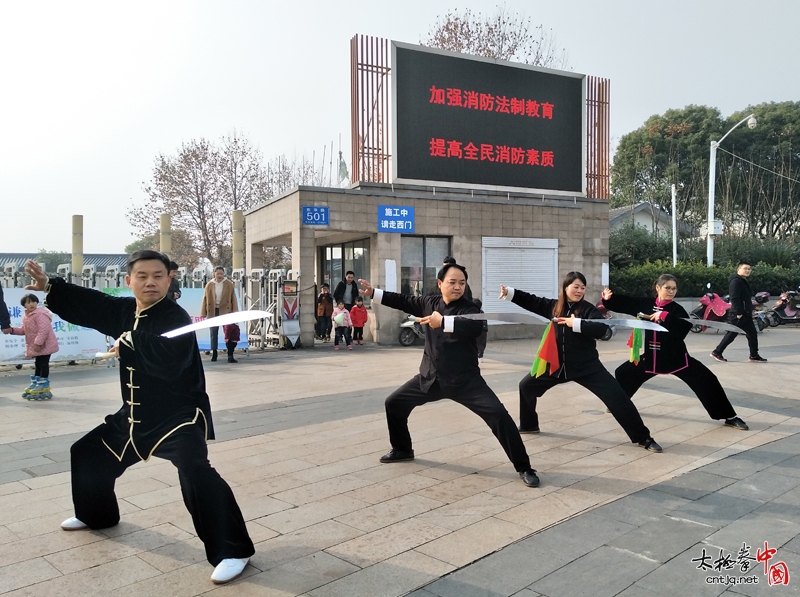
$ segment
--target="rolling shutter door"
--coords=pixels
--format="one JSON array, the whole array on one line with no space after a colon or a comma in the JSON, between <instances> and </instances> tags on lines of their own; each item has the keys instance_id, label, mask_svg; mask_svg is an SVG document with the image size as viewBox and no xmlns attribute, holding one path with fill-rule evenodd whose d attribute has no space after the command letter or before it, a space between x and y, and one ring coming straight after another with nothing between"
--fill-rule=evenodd
<instances>
[{"instance_id":1,"label":"rolling shutter door","mask_svg":"<svg viewBox=\"0 0 800 597\"><path fill-rule=\"evenodd\" d=\"M482 271L482 288L483 310L488 313L516 311L526 312L511 302L498 300L500 285L511 286L541 296L555 299L558 295L558 281L557 276L558 258L558 239L530 239L495 237L484 237L482 243L483 262Z\"/></svg>"}]
</instances>

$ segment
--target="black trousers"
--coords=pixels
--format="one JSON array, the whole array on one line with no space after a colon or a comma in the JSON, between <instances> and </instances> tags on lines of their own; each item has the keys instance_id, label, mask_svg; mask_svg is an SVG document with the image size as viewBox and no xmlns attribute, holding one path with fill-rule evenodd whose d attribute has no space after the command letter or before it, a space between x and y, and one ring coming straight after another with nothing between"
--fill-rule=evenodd
<instances>
[{"instance_id":1,"label":"black trousers","mask_svg":"<svg viewBox=\"0 0 800 597\"><path fill-rule=\"evenodd\" d=\"M685 382L696 395L712 419L729 419L737 415L717 377L701 362L689 356L688 361L688 367L671 374ZM648 380L658 374L648 373L641 362L638 366L631 362L625 362L616 369L615 376L620 385L631 399L638 389Z\"/></svg>"},{"instance_id":2,"label":"black trousers","mask_svg":"<svg viewBox=\"0 0 800 597\"><path fill-rule=\"evenodd\" d=\"M355 326L351 329L353 329L353 340L362 340L363 342L363 326L361 327L355 327Z\"/></svg>"},{"instance_id":3,"label":"black trousers","mask_svg":"<svg viewBox=\"0 0 800 597\"><path fill-rule=\"evenodd\" d=\"M751 314L744 314L740 319L733 318L729 322L745 331L747 338L751 357L758 357L758 338L756 329ZM740 335L735 332L727 332L713 352L721 356L724 350Z\"/></svg>"},{"instance_id":4,"label":"black trousers","mask_svg":"<svg viewBox=\"0 0 800 597\"><path fill-rule=\"evenodd\" d=\"M337 326L335 330L334 345L338 346L341 339L344 338L347 346L351 346L351 328L346 326Z\"/></svg>"},{"instance_id":5,"label":"black trousers","mask_svg":"<svg viewBox=\"0 0 800 597\"><path fill-rule=\"evenodd\" d=\"M154 455L172 462L177 468L184 502L191 515L198 537L203 541L208 561L215 566L227 558L245 558L254 555L254 546L249 537L243 517L230 487L209 464L202 425L195 424L181 427L161 442ZM94 530L115 526L121 519L114 489L115 481L130 466L140 461L132 447L128 446L120 462L104 444L102 438L107 426L103 423L71 446L71 472L73 501L76 517Z\"/></svg>"},{"instance_id":6,"label":"black trousers","mask_svg":"<svg viewBox=\"0 0 800 597\"><path fill-rule=\"evenodd\" d=\"M330 335L332 324L331 316L323 316L317 316L317 337L323 338L330 337Z\"/></svg>"},{"instance_id":7,"label":"black trousers","mask_svg":"<svg viewBox=\"0 0 800 597\"><path fill-rule=\"evenodd\" d=\"M44 378L49 378L49 364L51 355L41 355L36 357L35 358L35 375Z\"/></svg>"},{"instance_id":8,"label":"black trousers","mask_svg":"<svg viewBox=\"0 0 800 597\"><path fill-rule=\"evenodd\" d=\"M395 449L403 451L412 451L412 442L408 427L408 417L415 407L444 398L448 398L466 407L484 420L500 443L509 459L518 473L530 469L530 460L522 440L513 420L497 396L486 383L482 377L478 377L472 382L458 389L457 395L445 395L437 381L427 392L422 391L420 384L420 376L417 375L394 392L384 401L391 445Z\"/></svg>"},{"instance_id":9,"label":"black trousers","mask_svg":"<svg viewBox=\"0 0 800 597\"><path fill-rule=\"evenodd\" d=\"M218 339L219 327L209 328L210 334L210 349L216 353L218 348ZM214 316L219 316L219 310L218 306L215 310Z\"/></svg>"},{"instance_id":10,"label":"black trousers","mask_svg":"<svg viewBox=\"0 0 800 597\"><path fill-rule=\"evenodd\" d=\"M529 430L539 428L539 422L536 407L538 398L551 388L568 381L573 381L596 395L606 406L633 443L643 442L651 437L649 430L644 424L638 411L633 403L611 374L607 370L603 370L570 380L544 375L537 378L529 374L524 377L519 384L520 399L520 428Z\"/></svg>"}]
</instances>

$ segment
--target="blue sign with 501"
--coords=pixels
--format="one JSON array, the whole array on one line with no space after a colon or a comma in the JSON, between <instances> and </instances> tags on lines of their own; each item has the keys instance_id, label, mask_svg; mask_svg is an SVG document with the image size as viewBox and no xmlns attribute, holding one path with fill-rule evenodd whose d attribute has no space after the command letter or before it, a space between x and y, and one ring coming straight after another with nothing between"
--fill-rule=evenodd
<instances>
[{"instance_id":1,"label":"blue sign with 501","mask_svg":"<svg viewBox=\"0 0 800 597\"><path fill-rule=\"evenodd\" d=\"M301 224L310 225L329 226L329 207L311 206L302 206L302 213Z\"/></svg>"}]
</instances>

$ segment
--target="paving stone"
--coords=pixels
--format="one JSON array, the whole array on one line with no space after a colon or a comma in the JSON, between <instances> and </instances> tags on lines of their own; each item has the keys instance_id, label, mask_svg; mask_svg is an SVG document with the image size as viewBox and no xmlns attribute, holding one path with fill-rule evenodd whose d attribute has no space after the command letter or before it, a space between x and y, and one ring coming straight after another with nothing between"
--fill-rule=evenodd
<instances>
[{"instance_id":1,"label":"paving stone","mask_svg":"<svg viewBox=\"0 0 800 597\"><path fill-rule=\"evenodd\" d=\"M669 480L652 486L651 489L655 490L686 499L693 500L723 488L734 483L734 479L718 475L710 474L702 470L696 470L679 476Z\"/></svg>"},{"instance_id":2,"label":"paving stone","mask_svg":"<svg viewBox=\"0 0 800 597\"><path fill-rule=\"evenodd\" d=\"M766 540L771 547L779 548L790 541L800 533L800 526L798 522L756 515L755 512L737 520L708 536L705 540L705 544L732 551L738 549L743 543L755 547L762 546Z\"/></svg>"},{"instance_id":3,"label":"paving stone","mask_svg":"<svg viewBox=\"0 0 800 597\"><path fill-rule=\"evenodd\" d=\"M730 495L766 501L777 497L799 486L800 486L800 477L794 477L776 474L769 469L751 475L732 484L724 488L719 492L725 495Z\"/></svg>"},{"instance_id":4,"label":"paving stone","mask_svg":"<svg viewBox=\"0 0 800 597\"><path fill-rule=\"evenodd\" d=\"M657 562L640 557L635 554L608 546L602 546L536 582L532 583L531 589L549 597L610 597L616 595L657 567Z\"/></svg>"},{"instance_id":5,"label":"paving stone","mask_svg":"<svg viewBox=\"0 0 800 597\"><path fill-rule=\"evenodd\" d=\"M573 518L529 537L519 542L519 546L531 548L563 563L568 563L605 544L612 540L636 529L635 525L607 518L593 511Z\"/></svg>"},{"instance_id":6,"label":"paving stone","mask_svg":"<svg viewBox=\"0 0 800 597\"><path fill-rule=\"evenodd\" d=\"M702 548L707 546L698 543L660 566L633 584L629 590L638 589L643 589L662 597L714 597L721 594L727 588L723 585L713 585L705 583L705 578L711 574L697 569L697 564L692 562L692 559L700 557L702 553ZM649 597L651 593L644 593Z\"/></svg>"},{"instance_id":7,"label":"paving stone","mask_svg":"<svg viewBox=\"0 0 800 597\"><path fill-rule=\"evenodd\" d=\"M689 503L690 500L650 488L648 488L606 504L592 511L595 514L607 517L634 525L641 525L656 520L663 514L679 508Z\"/></svg>"},{"instance_id":8,"label":"paving stone","mask_svg":"<svg viewBox=\"0 0 800 597\"><path fill-rule=\"evenodd\" d=\"M632 552L649 559L664 563L685 550L690 546L704 539L714 532L715 528L707 525L686 520L677 520L668 516L663 516L659 520L645 524L638 528L609 542L608 545Z\"/></svg>"},{"instance_id":9,"label":"paving stone","mask_svg":"<svg viewBox=\"0 0 800 597\"><path fill-rule=\"evenodd\" d=\"M781 452L754 449L734 455L703 467L703 472L739 479L743 479L758 472L789 459L792 454Z\"/></svg>"},{"instance_id":10,"label":"paving stone","mask_svg":"<svg viewBox=\"0 0 800 597\"><path fill-rule=\"evenodd\" d=\"M764 501L725 495L719 492L706 495L697 500L690 502L671 512L667 515L677 519L685 519L705 524L714 527L720 528L746 515L764 505Z\"/></svg>"},{"instance_id":11,"label":"paving stone","mask_svg":"<svg viewBox=\"0 0 800 597\"><path fill-rule=\"evenodd\" d=\"M426 588L440 597L458 597L468 590L470 595L485 597L505 597L519 591L563 565L563 560L555 554L541 551L521 543L517 543L488 556L481 560L431 584Z\"/></svg>"}]
</instances>

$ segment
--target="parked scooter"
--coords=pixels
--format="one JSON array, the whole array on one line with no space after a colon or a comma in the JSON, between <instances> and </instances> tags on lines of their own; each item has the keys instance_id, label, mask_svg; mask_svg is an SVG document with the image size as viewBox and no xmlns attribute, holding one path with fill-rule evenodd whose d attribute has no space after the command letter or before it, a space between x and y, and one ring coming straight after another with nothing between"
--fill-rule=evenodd
<instances>
[{"instance_id":1,"label":"parked scooter","mask_svg":"<svg viewBox=\"0 0 800 597\"><path fill-rule=\"evenodd\" d=\"M421 338L424 342L425 336L425 329L420 323L416 321L416 317L412 315L408 315L406 319L400 324L400 328L399 341L402 346L412 346L417 338Z\"/></svg>"},{"instance_id":2,"label":"parked scooter","mask_svg":"<svg viewBox=\"0 0 800 597\"><path fill-rule=\"evenodd\" d=\"M717 321L724 321L728 310L732 305L725 301L716 293L711 290L711 283L707 283L707 292L700 299L700 303L690 314L690 318ZM706 330L707 326L697 324L692 326L691 331L695 333L699 333Z\"/></svg>"},{"instance_id":3,"label":"parked scooter","mask_svg":"<svg viewBox=\"0 0 800 597\"><path fill-rule=\"evenodd\" d=\"M766 318L770 326L774 327L782 324L793 323L800 323L800 294L796 291L788 291L781 294L773 307L765 313Z\"/></svg>"}]
</instances>

